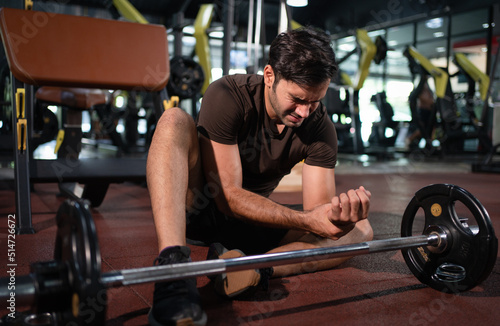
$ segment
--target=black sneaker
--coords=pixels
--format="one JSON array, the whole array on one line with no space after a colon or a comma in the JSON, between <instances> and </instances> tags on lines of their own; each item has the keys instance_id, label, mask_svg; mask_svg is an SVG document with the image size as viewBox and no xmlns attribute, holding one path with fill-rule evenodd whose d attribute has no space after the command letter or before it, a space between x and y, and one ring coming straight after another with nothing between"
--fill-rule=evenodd
<instances>
[{"instance_id":1,"label":"black sneaker","mask_svg":"<svg viewBox=\"0 0 500 326\"><path fill-rule=\"evenodd\" d=\"M207 317L201 306L201 298L196 285L196 278L187 279L169 282L159 282L155 284L153 300L153 306L150 311L148 319L150 324L154 326L161 325L175 325L179 326L192 325L205 325L207 321ZM188 247L180 246L175 246L163 250L155 261L155 265L165 265L177 263L182 263L191 261L190 256L191 251Z\"/></svg>"},{"instance_id":2,"label":"black sneaker","mask_svg":"<svg viewBox=\"0 0 500 326\"><path fill-rule=\"evenodd\" d=\"M210 277L214 282L214 287L216 292L221 295L228 298L233 298L240 295L246 294L251 290L255 290L259 288L266 290L268 289L269 280L273 273L273 267L268 268L246 270L221 274ZM226 249L221 243L215 243L210 246L207 257L207 260L214 259L227 259L241 257L246 255L238 249L230 250Z\"/></svg>"}]
</instances>

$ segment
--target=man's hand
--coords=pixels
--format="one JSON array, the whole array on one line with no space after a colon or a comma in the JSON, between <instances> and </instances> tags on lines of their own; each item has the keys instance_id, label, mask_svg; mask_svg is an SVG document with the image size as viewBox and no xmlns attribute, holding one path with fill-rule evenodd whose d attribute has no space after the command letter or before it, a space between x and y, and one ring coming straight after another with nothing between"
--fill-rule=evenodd
<instances>
[{"instance_id":1,"label":"man's hand","mask_svg":"<svg viewBox=\"0 0 500 326\"><path fill-rule=\"evenodd\" d=\"M355 190L351 189L347 193L343 193L333 197L330 204L322 205L309 212L311 218L309 231L325 238L330 238L334 240L338 239L352 230L357 222L367 218L370 204L371 192L362 187Z\"/></svg>"}]
</instances>

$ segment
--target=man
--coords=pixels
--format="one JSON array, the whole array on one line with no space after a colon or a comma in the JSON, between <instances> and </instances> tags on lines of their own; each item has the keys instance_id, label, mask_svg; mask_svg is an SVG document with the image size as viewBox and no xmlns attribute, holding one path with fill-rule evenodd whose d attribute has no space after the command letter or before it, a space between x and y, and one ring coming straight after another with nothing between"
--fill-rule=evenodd
<instances>
[{"instance_id":1,"label":"man","mask_svg":"<svg viewBox=\"0 0 500 326\"><path fill-rule=\"evenodd\" d=\"M325 95L331 79L338 69L328 35L305 28L280 34L271 44L268 63L262 75L243 75L227 76L211 84L204 95L197 126L189 115L177 108L166 111L159 121L149 153L147 175L160 254L157 260L159 264L180 263L188 261L190 252L186 244L186 231L193 238L209 243L218 242L209 248L209 258L225 258L258 253L297 250L365 241L372 239L372 229L367 219L369 206L370 192L361 187L336 196L334 169L336 163L337 145L335 129L320 101ZM195 279L156 284L150 320L152 325L185 323L205 324L206 318L201 308ZM306 264L294 264L259 270L231 273L218 277L215 282L218 292L232 297L270 278L305 272ZM303 191L303 212L272 202L268 197L293 166L304 159L302 183ZM317 270L332 268L346 259L333 259L317 262Z\"/></svg>"}]
</instances>

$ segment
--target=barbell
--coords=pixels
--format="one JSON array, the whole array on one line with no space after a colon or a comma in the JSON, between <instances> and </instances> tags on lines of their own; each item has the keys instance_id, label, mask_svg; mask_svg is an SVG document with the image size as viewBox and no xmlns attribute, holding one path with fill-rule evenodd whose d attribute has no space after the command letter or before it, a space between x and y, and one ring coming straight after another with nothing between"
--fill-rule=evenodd
<instances>
[{"instance_id":1,"label":"barbell","mask_svg":"<svg viewBox=\"0 0 500 326\"><path fill-rule=\"evenodd\" d=\"M437 290L452 293L466 291L478 285L489 276L496 262L498 242L488 213L478 200L465 189L450 184L434 184L417 191L404 212L400 238L376 240L356 244L250 256L227 259L219 259L161 266L154 266L101 273L101 256L95 227L88 205L82 201L67 200L61 205L56 216L57 226L54 261L33 263L30 274L17 277L15 281L15 297L17 306L30 306L32 314L54 324L73 322L76 326L88 323L90 314L92 324L104 324L106 317L106 289L116 287L150 282L167 281L296 263L300 263L312 258L325 259L345 257L397 250L401 250L405 261L413 274L423 283ZM9 277L0 279L0 300L7 300L11 294L8 290ZM455 208L457 202L462 203L472 215L472 219L459 217ZM423 209L424 220L416 223L415 216ZM421 234L417 235L416 226Z\"/></svg>"}]
</instances>

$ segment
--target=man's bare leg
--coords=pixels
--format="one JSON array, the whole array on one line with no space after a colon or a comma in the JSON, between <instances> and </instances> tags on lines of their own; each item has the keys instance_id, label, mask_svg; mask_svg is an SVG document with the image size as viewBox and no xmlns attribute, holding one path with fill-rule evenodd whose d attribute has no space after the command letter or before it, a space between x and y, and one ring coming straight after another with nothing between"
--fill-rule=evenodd
<instances>
[{"instance_id":1,"label":"man's bare leg","mask_svg":"<svg viewBox=\"0 0 500 326\"><path fill-rule=\"evenodd\" d=\"M373 231L368 220L363 220L355 224L355 228L347 234L338 240L324 239L308 233L307 234L291 231L284 239L281 246L270 251L269 253L291 251L324 247L329 247L338 246L369 241L373 240ZM278 266L274 267L273 277L280 277L317 271L331 269L351 258L349 257L343 257L324 260L320 258L316 259L312 258L302 263Z\"/></svg>"},{"instance_id":2,"label":"man's bare leg","mask_svg":"<svg viewBox=\"0 0 500 326\"><path fill-rule=\"evenodd\" d=\"M179 108L171 108L163 113L158 122L150 149L147 164L147 181L151 199L152 208L158 241L159 252L169 246L186 245L185 235L186 231L186 203L192 203L194 193L190 190L202 186L202 177L197 130L193 118Z\"/></svg>"},{"instance_id":3,"label":"man's bare leg","mask_svg":"<svg viewBox=\"0 0 500 326\"><path fill-rule=\"evenodd\" d=\"M186 245L185 233L186 229L186 206L193 201L192 190L202 184L198 137L195 124L193 118L179 108L172 108L163 113L158 122L150 149L147 164L147 178L158 242L159 255L155 262L160 265L183 263L189 262L191 251ZM207 318L201 306L201 298L198 291L195 278L167 282L156 282L153 297L153 305L148 315L148 320L151 325L205 325Z\"/></svg>"}]
</instances>

